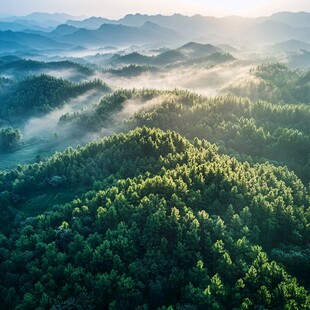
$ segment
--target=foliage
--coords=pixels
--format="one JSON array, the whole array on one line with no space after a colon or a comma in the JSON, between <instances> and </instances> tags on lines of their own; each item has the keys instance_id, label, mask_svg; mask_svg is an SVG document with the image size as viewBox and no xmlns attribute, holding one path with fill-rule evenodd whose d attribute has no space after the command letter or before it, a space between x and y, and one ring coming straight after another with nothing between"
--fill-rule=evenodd
<instances>
[{"instance_id":1,"label":"foliage","mask_svg":"<svg viewBox=\"0 0 310 310\"><path fill-rule=\"evenodd\" d=\"M290 69L281 64L262 65L252 72L247 85L232 85L229 90L238 95L246 95L255 100L228 96L209 98L185 91L133 90L120 89L106 95L95 105L61 116L59 123L59 132L74 132L76 136L101 134L105 130L128 132L113 135L74 149L70 147L34 164L19 165L12 171L0 172L0 289L1 309L177 309L310 309L310 193L306 183L310 181L310 113L309 72ZM17 123L34 115L39 116L62 107L68 100L93 89L108 93L110 87L98 80L78 84L44 75L17 81L0 78L1 117L3 122ZM190 66L217 63L234 59L229 54L213 53L214 46L191 44L151 57L134 53L120 57L115 61L153 65ZM0 68L24 70L72 66L71 62L44 63L7 57L0 60ZM0 132L0 148L7 151L18 145L21 135L19 129L3 128ZM156 67L131 65L109 71L117 75L134 76ZM134 112L133 117L121 123Z\"/></svg>"},{"instance_id":2,"label":"foliage","mask_svg":"<svg viewBox=\"0 0 310 310\"><path fill-rule=\"evenodd\" d=\"M76 132L95 132L99 131L103 128L112 127L117 121L117 113L121 112L125 107L129 100L133 101L135 106L140 106L141 109L146 100L150 100L162 93L157 90L151 90L147 89L141 90L129 90L123 89L115 91L111 94L106 95L101 99L99 103L93 105L90 109L78 111L71 113L67 113L61 116L58 123L63 126L66 125L74 126Z\"/></svg>"},{"instance_id":3,"label":"foliage","mask_svg":"<svg viewBox=\"0 0 310 310\"><path fill-rule=\"evenodd\" d=\"M95 80L91 82L86 82L75 84L63 79L59 79L43 74L42 75L25 78L23 81L17 82L6 91L6 93L0 96L0 100L2 103L2 107L0 113L0 118L7 119L13 119L20 118L24 119L30 116L37 115L41 115L63 106L67 100L82 94L89 90L96 89L104 91L108 91L110 88L99 80Z\"/></svg>"},{"instance_id":4,"label":"foliage","mask_svg":"<svg viewBox=\"0 0 310 310\"><path fill-rule=\"evenodd\" d=\"M125 66L119 69L110 69L106 72L119 76L124 77L133 77L138 76L142 74L147 72L151 72L153 73L159 70L156 67L147 65L127 65L129 66Z\"/></svg>"},{"instance_id":5,"label":"foliage","mask_svg":"<svg viewBox=\"0 0 310 310\"><path fill-rule=\"evenodd\" d=\"M191 66L196 64L205 65L216 65L225 62L234 60L234 57L228 53L225 53L220 49L214 46L208 44L204 45L194 43L190 43L178 49L165 51L157 55L149 56L143 55L137 52L133 52L123 56L119 55L115 55L112 60L112 65L127 64L130 68L134 65L140 65L135 69L140 68L145 68L154 66L160 68L165 67L169 68L175 66Z\"/></svg>"},{"instance_id":6,"label":"foliage","mask_svg":"<svg viewBox=\"0 0 310 310\"><path fill-rule=\"evenodd\" d=\"M22 136L21 132L19 129L7 128L3 128L1 129L0 130L0 150L8 151L13 149L18 143L21 140Z\"/></svg>"},{"instance_id":7,"label":"foliage","mask_svg":"<svg viewBox=\"0 0 310 310\"><path fill-rule=\"evenodd\" d=\"M304 104L294 105L275 105L261 101L253 102L247 99L225 96L211 99L184 91L174 91L169 100L162 100L161 105L139 112L126 122L125 130L132 129L138 126L158 127L164 130L174 130L191 139L198 138L205 139L222 147L223 151L238 158L257 162L268 160L277 165L286 165L297 173L306 182L310 182L310 133L308 124L310 120L310 107Z\"/></svg>"},{"instance_id":8,"label":"foliage","mask_svg":"<svg viewBox=\"0 0 310 310\"><path fill-rule=\"evenodd\" d=\"M123 309L280 309L309 309L309 293L279 264L267 256L272 255L283 264L288 260L290 271L309 287L309 272L301 255L291 255L293 249L305 253L309 244L309 193L300 180L285 168L266 164L248 165L226 155L219 155L217 147L197 138L190 142L175 132L143 127L125 134L115 135L98 141L76 150L70 149L43 162L18 168L0 176L2 206L17 208L21 205L11 199L17 195L37 195L48 186L71 187L94 183L91 191L67 204L53 207L35 217L15 219L5 233L0 236L1 299L3 309L93 309L100 308Z\"/></svg>"},{"instance_id":9,"label":"foliage","mask_svg":"<svg viewBox=\"0 0 310 310\"><path fill-rule=\"evenodd\" d=\"M15 59L16 58L5 60L4 62L3 58L0 58L0 72L9 72L17 75L18 73L23 75L24 74L29 75L30 72L35 73L39 73L43 71L54 70L74 70L78 73L88 76L94 74L94 70L86 66L66 60L64 61L58 61L46 62L33 60L27 59L29 60L19 58Z\"/></svg>"},{"instance_id":10,"label":"foliage","mask_svg":"<svg viewBox=\"0 0 310 310\"><path fill-rule=\"evenodd\" d=\"M250 78L229 86L225 91L228 91L234 95L251 98L253 100L261 99L276 104L296 103L295 104L303 103L310 104L310 89L309 85L310 79L310 72L299 69L291 69L285 65L280 63L274 63L259 66L255 69L250 71Z\"/></svg>"}]
</instances>

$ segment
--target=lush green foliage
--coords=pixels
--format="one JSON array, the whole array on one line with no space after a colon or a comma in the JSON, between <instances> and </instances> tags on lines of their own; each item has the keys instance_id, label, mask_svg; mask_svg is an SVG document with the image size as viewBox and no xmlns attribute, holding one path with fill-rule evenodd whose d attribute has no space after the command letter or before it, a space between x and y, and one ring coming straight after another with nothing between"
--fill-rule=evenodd
<instances>
[{"instance_id":1,"label":"lush green foliage","mask_svg":"<svg viewBox=\"0 0 310 310\"><path fill-rule=\"evenodd\" d=\"M220 146L222 151L243 160L247 160L251 162L259 162L267 160L278 165L286 165L293 170L306 182L310 182L310 130L309 126L310 118L310 107L304 104L276 105L260 101L255 102L231 96L225 96L211 99L184 91L166 91L148 90L136 91L122 90L104 97L99 104L94 105L92 109L62 116L60 120L60 124L74 124L77 132L94 132L111 127L119 122L115 116L128 105L128 100L135 102L135 111L139 111L120 129L127 131L138 126L158 127L165 130L170 129L178 132L190 139L198 138L207 140ZM143 105L148 107L143 110Z\"/></svg>"},{"instance_id":2,"label":"lush green foliage","mask_svg":"<svg viewBox=\"0 0 310 310\"><path fill-rule=\"evenodd\" d=\"M310 138L309 73L274 64L262 66L251 72L251 82L247 87L235 86L230 89L238 95L250 95L252 99L267 99L271 102L226 96L211 99L187 91L119 90L104 96L98 103L60 118L59 132L71 136L98 135L106 130L127 132L104 138L75 149L71 148L30 165L17 165L15 170L0 173L0 291L1 309L142 309L182 310L207 309L284 309L305 310L310 308L310 193L306 183L310 181ZM44 75L18 81L0 79L1 119L14 123L33 115L39 116L61 107L69 100L90 90L109 91L108 86L97 80L78 84ZM132 59L174 66L211 64L231 60L232 56L215 52L213 46L192 44L150 58L134 52L119 59L133 63ZM18 144L22 133L17 129L0 129L0 148L8 151ZM0 67L11 63L20 70L70 64L29 62L9 57L0 61ZM132 65L109 71L117 75L133 76L155 68Z\"/></svg>"},{"instance_id":3,"label":"lush green foliage","mask_svg":"<svg viewBox=\"0 0 310 310\"><path fill-rule=\"evenodd\" d=\"M119 69L110 69L106 71L109 73L111 73L118 76L127 77L133 77L138 76L144 73L149 72L155 72L159 70L156 67L147 65L127 65L129 66L125 66Z\"/></svg>"},{"instance_id":4,"label":"lush green foliage","mask_svg":"<svg viewBox=\"0 0 310 310\"><path fill-rule=\"evenodd\" d=\"M19 141L21 140L22 136L21 132L19 129L7 128L3 128L1 129L0 130L0 150L7 151L11 150L15 147L16 147Z\"/></svg>"},{"instance_id":5,"label":"lush green foliage","mask_svg":"<svg viewBox=\"0 0 310 310\"><path fill-rule=\"evenodd\" d=\"M248 97L254 100L262 99L275 104L294 103L310 103L310 89L309 85L310 79L310 71L291 69L285 65L280 63L264 65L258 67L250 72L250 78L243 80L242 81L232 85L226 89L236 96Z\"/></svg>"},{"instance_id":6,"label":"lush green foliage","mask_svg":"<svg viewBox=\"0 0 310 310\"><path fill-rule=\"evenodd\" d=\"M148 100L150 100L162 93L157 90L125 90L123 89L107 95L102 98L98 104L94 104L90 109L78 111L71 113L66 113L60 117L59 124L63 126L68 125L75 126L75 132L95 132L99 131L103 128L114 127L118 120L117 117L117 113L121 112L125 107L129 100L133 100L134 106L142 108L144 103ZM120 117L119 121L123 121L124 118ZM133 106L133 113L135 109Z\"/></svg>"},{"instance_id":7,"label":"lush green foliage","mask_svg":"<svg viewBox=\"0 0 310 310\"><path fill-rule=\"evenodd\" d=\"M25 72L28 76L30 72L39 72L43 70L75 70L78 72L87 76L94 74L94 70L88 67L84 66L80 64L69 61L59 61L47 62L31 60L22 59L18 58L19 59L13 59L3 60L3 58L0 58L0 72L10 72L14 74L16 72Z\"/></svg>"},{"instance_id":8,"label":"lush green foliage","mask_svg":"<svg viewBox=\"0 0 310 310\"><path fill-rule=\"evenodd\" d=\"M33 181L32 188L43 187L42 180L49 179L49 186L73 186L85 178L85 182L95 180L94 189L83 197L63 206L55 206L44 214L22 220L5 235L1 236L1 289L4 309L64 308L71 303L71 309L92 309L99 307L143 309L174 305L178 308L203 309L210 307L217 309L251 309L254 305L271 309L308 309L309 301L306 291L277 263L269 260L264 251L282 253L284 258L277 256L283 264L291 252L286 249L293 246L300 256L291 255L289 268L304 281L308 281L309 275L306 265L302 265L304 245L309 243L309 211L305 206L309 204L309 197L302 183L285 168L277 168L269 164L252 166L223 155L219 156L215 147L197 138L193 145L176 133L143 128L96 142L78 150L69 150L63 154L56 155L47 162L25 167L1 177L4 185L10 191L18 190L8 185L11 180L26 185L32 176ZM54 175L61 175L67 181L58 183Z\"/></svg>"},{"instance_id":9,"label":"lush green foliage","mask_svg":"<svg viewBox=\"0 0 310 310\"><path fill-rule=\"evenodd\" d=\"M91 82L87 82L76 84L70 82L66 80L60 79L45 75L28 77L21 81L6 89L4 93L0 97L1 105L0 118L7 120L7 119L26 118L32 115L40 115L51 111L56 108L62 107L66 101L73 97L80 95L90 90L95 89L105 91L110 90L108 86L99 80L95 80Z\"/></svg>"},{"instance_id":10,"label":"lush green foliage","mask_svg":"<svg viewBox=\"0 0 310 310\"><path fill-rule=\"evenodd\" d=\"M186 92L177 91L167 100L163 100L162 104L150 110L140 112L127 122L126 128L133 128L144 125L152 127L174 130L191 139L195 137L206 139L221 146L224 151L240 159L259 161L267 159L278 165L287 165L308 183L310 179L310 130L309 126L310 118L310 108L306 105L283 105L279 106L260 101L254 102L244 99L228 96L211 99Z\"/></svg>"}]
</instances>

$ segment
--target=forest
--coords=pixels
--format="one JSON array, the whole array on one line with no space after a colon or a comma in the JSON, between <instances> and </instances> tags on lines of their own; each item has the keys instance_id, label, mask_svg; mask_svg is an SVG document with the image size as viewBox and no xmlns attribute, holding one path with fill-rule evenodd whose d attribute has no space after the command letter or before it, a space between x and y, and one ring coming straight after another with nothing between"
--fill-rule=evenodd
<instances>
[{"instance_id":1,"label":"forest","mask_svg":"<svg viewBox=\"0 0 310 310\"><path fill-rule=\"evenodd\" d=\"M216 144L220 147L220 151L242 160L246 160L251 163L269 161L276 165L286 165L308 184L310 180L310 163L309 159L310 141L309 121L310 117L310 106L306 104L285 104L277 105L261 100L253 101L247 98L236 97L228 94L220 97L210 98L190 92L181 90L167 91L159 91L155 89L146 89L142 90L121 90L105 96L90 110L82 110L64 114L60 118L59 124L63 126L72 126L80 132L99 132L104 128L110 128L112 123L117 127L116 131L127 131L136 127L146 126L151 128L156 127L165 130L175 130L191 140L197 137ZM132 109L137 113L124 121L116 119L115 115L124 109L129 100L134 100L136 104Z\"/></svg>"},{"instance_id":2,"label":"forest","mask_svg":"<svg viewBox=\"0 0 310 310\"><path fill-rule=\"evenodd\" d=\"M0 112L0 120L3 122L12 121L12 118L22 120L31 116L38 115L42 115L55 109L62 107L68 99L78 96L90 90L96 89L98 90L109 91L109 87L98 80L76 84L72 83L68 80L60 79L47 75L41 74L42 75L29 77L14 83L8 87L4 88L0 97L2 108ZM15 119L14 122L18 122Z\"/></svg>"},{"instance_id":3,"label":"forest","mask_svg":"<svg viewBox=\"0 0 310 310\"><path fill-rule=\"evenodd\" d=\"M205 19L201 16L185 17L177 14L172 16L130 15L121 22L95 17L52 24L45 30L38 24L24 31L1 30L11 22L0 23L0 42L5 42L5 51L0 53L0 308L4 310L87 310L112 309L205 310L310 310L310 65L294 66L292 59L303 53L296 46L307 49L307 43L300 41L270 41L259 49L247 39L240 45L232 38L224 43L217 38L225 38L223 29L247 25L248 19ZM205 39L200 23L215 32L209 39ZM278 36L284 23L279 17L269 17L277 23ZM175 22L184 30L181 34L171 27ZM301 39L306 33L295 25ZM257 29L259 20L248 26ZM195 30L196 38L187 35ZM22 24L13 24L17 30ZM31 26L32 18L25 27Z\"/></svg>"},{"instance_id":4,"label":"forest","mask_svg":"<svg viewBox=\"0 0 310 310\"><path fill-rule=\"evenodd\" d=\"M309 193L299 178L286 168L265 164L250 165L218 153L218 148L204 140L194 139L192 143L175 132L142 127L128 133L116 135L90 144L77 150L69 149L62 154L55 155L46 162L23 167L1 176L2 205L6 205L6 212L0 219L15 217L15 225L8 227L6 233L1 235L2 271L6 275L0 279L6 308L22 309L55 307L55 309L68 307L79 309L103 307L116 308L139 308L143 309L174 305L178 308L251 309L253 304L272 309L307 309L309 302L307 291L295 281L297 276L301 284L309 285L309 227ZM51 189L58 194L75 185L85 186L85 195L63 205L54 205L45 212L25 209L25 202ZM26 213L26 219L17 222L15 214Z\"/></svg>"}]
</instances>

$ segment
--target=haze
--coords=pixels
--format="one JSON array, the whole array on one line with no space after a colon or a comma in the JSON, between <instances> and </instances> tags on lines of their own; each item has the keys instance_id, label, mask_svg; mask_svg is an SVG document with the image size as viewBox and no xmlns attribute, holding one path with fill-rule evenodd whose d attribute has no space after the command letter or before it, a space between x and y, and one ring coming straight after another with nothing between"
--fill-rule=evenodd
<instances>
[{"instance_id":1,"label":"haze","mask_svg":"<svg viewBox=\"0 0 310 310\"><path fill-rule=\"evenodd\" d=\"M111 18L119 18L129 13L162 14L170 14L179 13L189 15L199 14L204 15L224 16L231 15L239 15L251 17L257 16L268 15L278 11L310 11L310 2L307 0L272 0L274 1L263 0L259 1L255 0L220 0L216 1L208 0L172 0L168 1L164 0L152 1L132 0L134 1L118 0L112 1L92 0L87 1L81 0L68 0L64 1L60 0L47 1L37 0L14 0L10 1L2 1L0 15L26 15L34 11L47 12L63 12L78 15L99 15Z\"/></svg>"}]
</instances>

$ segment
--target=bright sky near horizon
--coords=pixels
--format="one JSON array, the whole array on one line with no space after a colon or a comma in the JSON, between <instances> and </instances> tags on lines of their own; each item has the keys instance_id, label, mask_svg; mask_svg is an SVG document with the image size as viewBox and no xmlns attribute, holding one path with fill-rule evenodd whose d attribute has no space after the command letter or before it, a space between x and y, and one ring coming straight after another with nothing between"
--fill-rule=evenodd
<instances>
[{"instance_id":1,"label":"bright sky near horizon","mask_svg":"<svg viewBox=\"0 0 310 310\"><path fill-rule=\"evenodd\" d=\"M129 13L162 14L169 15L175 13L190 15L198 14L220 16L235 15L248 16L252 17L256 16L269 15L275 12L284 11L305 11L310 12L310 0L156 0L154 1L148 0L55 0L41 1L43 0L0 0L0 15L6 14L13 15L26 15L32 12L47 12L51 13L58 12L62 12L74 15L86 15L101 16L111 18L120 18Z\"/></svg>"}]
</instances>

